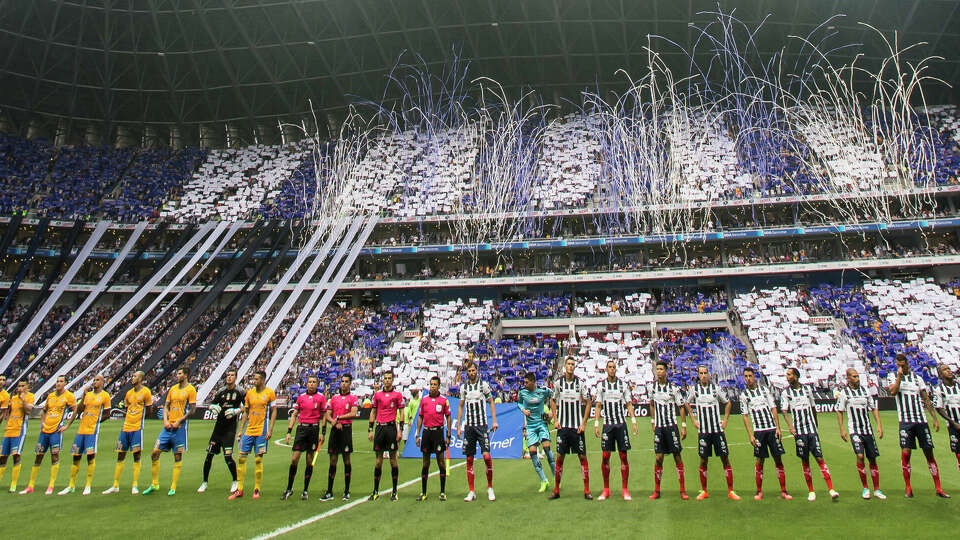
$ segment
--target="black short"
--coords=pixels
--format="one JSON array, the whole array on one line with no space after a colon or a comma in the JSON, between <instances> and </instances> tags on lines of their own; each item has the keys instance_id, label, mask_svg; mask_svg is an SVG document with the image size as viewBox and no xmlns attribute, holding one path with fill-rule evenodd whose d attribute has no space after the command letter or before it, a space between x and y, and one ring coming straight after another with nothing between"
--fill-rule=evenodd
<instances>
[{"instance_id":1,"label":"black short","mask_svg":"<svg viewBox=\"0 0 960 540\"><path fill-rule=\"evenodd\" d=\"M603 452L621 451L625 452L631 449L631 444L627 428L625 423L609 424L603 426L601 442L601 448Z\"/></svg>"},{"instance_id":2,"label":"black short","mask_svg":"<svg viewBox=\"0 0 960 540\"><path fill-rule=\"evenodd\" d=\"M478 445L482 454L486 454L490 452L489 432L487 426L465 426L464 431L463 452L465 456L475 456L477 451Z\"/></svg>"},{"instance_id":3,"label":"black short","mask_svg":"<svg viewBox=\"0 0 960 540\"><path fill-rule=\"evenodd\" d=\"M375 427L373 443L375 452L382 452L386 451L393 452L397 450L397 425L393 423L387 424L379 424Z\"/></svg>"},{"instance_id":4,"label":"black short","mask_svg":"<svg viewBox=\"0 0 960 540\"><path fill-rule=\"evenodd\" d=\"M296 452L315 452L319 445L319 441L320 429L319 424L305 425L301 424L297 428L293 444L292 450Z\"/></svg>"},{"instance_id":5,"label":"black short","mask_svg":"<svg viewBox=\"0 0 960 540\"><path fill-rule=\"evenodd\" d=\"M758 445L754 449L754 456L757 458L763 458L780 456L785 453L781 440L777 435L775 430L771 429L769 430L755 431L754 435Z\"/></svg>"},{"instance_id":6,"label":"black short","mask_svg":"<svg viewBox=\"0 0 960 540\"><path fill-rule=\"evenodd\" d=\"M577 428L560 428L557 433L557 450L558 454L572 454L585 455L585 438L583 433L578 433Z\"/></svg>"},{"instance_id":7,"label":"black short","mask_svg":"<svg viewBox=\"0 0 960 540\"><path fill-rule=\"evenodd\" d=\"M331 429L328 441L328 454L338 454L346 455L352 453L353 447L352 424L342 424L339 430L335 426Z\"/></svg>"},{"instance_id":8,"label":"black short","mask_svg":"<svg viewBox=\"0 0 960 540\"><path fill-rule=\"evenodd\" d=\"M899 422L899 433L900 447L903 449L916 449L918 445L922 449L933 449L934 445L928 424L924 422Z\"/></svg>"},{"instance_id":9,"label":"black short","mask_svg":"<svg viewBox=\"0 0 960 540\"><path fill-rule=\"evenodd\" d=\"M811 434L799 434L795 435L796 454L798 458L807 459L811 455L818 459L822 459L823 455L820 440L818 434L815 433Z\"/></svg>"},{"instance_id":10,"label":"black short","mask_svg":"<svg viewBox=\"0 0 960 540\"><path fill-rule=\"evenodd\" d=\"M960 454L960 430L953 429L953 426L949 426L948 431L951 452L955 454Z\"/></svg>"},{"instance_id":11,"label":"black short","mask_svg":"<svg viewBox=\"0 0 960 540\"><path fill-rule=\"evenodd\" d=\"M674 425L669 427L660 427L654 428L654 450L655 454L679 454L682 450L680 435L678 427Z\"/></svg>"},{"instance_id":12,"label":"black short","mask_svg":"<svg viewBox=\"0 0 960 540\"><path fill-rule=\"evenodd\" d=\"M425 455L434 454L441 455L447 448L446 440L443 427L437 428L424 428L420 445L421 452Z\"/></svg>"},{"instance_id":13,"label":"black short","mask_svg":"<svg viewBox=\"0 0 960 540\"><path fill-rule=\"evenodd\" d=\"M863 435L851 433L850 438L851 444L856 455L863 455L870 459L874 459L880 455L876 442L873 435Z\"/></svg>"},{"instance_id":14,"label":"black short","mask_svg":"<svg viewBox=\"0 0 960 540\"><path fill-rule=\"evenodd\" d=\"M729 453L727 442L723 431L718 433L700 433L698 437L698 455L703 458L715 457L727 457Z\"/></svg>"},{"instance_id":15,"label":"black short","mask_svg":"<svg viewBox=\"0 0 960 540\"><path fill-rule=\"evenodd\" d=\"M218 454L222 452L226 455L231 455L236 441L236 432L220 432L214 431L211 435L207 449L207 453Z\"/></svg>"}]
</instances>

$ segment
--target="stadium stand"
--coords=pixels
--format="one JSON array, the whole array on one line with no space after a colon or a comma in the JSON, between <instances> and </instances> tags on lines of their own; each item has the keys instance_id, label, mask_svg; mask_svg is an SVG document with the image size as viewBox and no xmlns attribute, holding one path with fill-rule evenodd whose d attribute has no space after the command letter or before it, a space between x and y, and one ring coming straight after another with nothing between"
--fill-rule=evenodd
<instances>
[{"instance_id":1,"label":"stadium stand","mask_svg":"<svg viewBox=\"0 0 960 540\"><path fill-rule=\"evenodd\" d=\"M601 157L601 144L595 133L601 121L598 117L590 115L571 114L551 123L546 129L537 168L539 181L532 194L535 206L540 209L581 208L585 206L597 189L602 172Z\"/></svg>"},{"instance_id":2,"label":"stadium stand","mask_svg":"<svg viewBox=\"0 0 960 540\"><path fill-rule=\"evenodd\" d=\"M755 189L750 175L743 172L739 167L734 140L724 130L724 124L718 114L684 110L679 116L682 121L667 123L665 136L670 143L670 157L679 177L680 199L684 201L704 201L718 199L734 199L748 196Z\"/></svg>"},{"instance_id":3,"label":"stadium stand","mask_svg":"<svg viewBox=\"0 0 960 540\"><path fill-rule=\"evenodd\" d=\"M215 218L234 221L248 218L254 210L258 210L265 199L273 199L278 195L283 184L309 155L308 141L283 145L253 145L240 149L212 150L206 160L184 186L182 195L167 202L159 215L179 220L191 220Z\"/></svg>"},{"instance_id":4,"label":"stadium stand","mask_svg":"<svg viewBox=\"0 0 960 540\"><path fill-rule=\"evenodd\" d=\"M683 388L689 387L697 382L697 368L702 365L707 366L716 383L726 389L742 389L744 386L742 370L750 364L746 361L746 346L734 335L725 331L714 330L689 332L671 331L663 332L652 346L656 360L667 362L670 370L668 380Z\"/></svg>"},{"instance_id":5,"label":"stadium stand","mask_svg":"<svg viewBox=\"0 0 960 540\"><path fill-rule=\"evenodd\" d=\"M639 332L622 333L618 332L599 333L591 334L585 331L579 331L577 337L578 341L575 356L577 363L575 374L593 388L606 377L605 371L606 365L610 360L617 362L617 376L629 384L633 389L633 400L643 402L648 399L648 387L654 380L650 357L653 343L649 336L645 336Z\"/></svg>"},{"instance_id":6,"label":"stadium stand","mask_svg":"<svg viewBox=\"0 0 960 540\"><path fill-rule=\"evenodd\" d=\"M784 371L789 367L801 369L807 379L821 386L839 383L847 367L856 367L861 373L865 372L862 360L849 341L834 327L822 328L812 323L810 314L804 306L803 298L796 290L782 287L735 295L733 305L746 330L756 355L759 368L771 383L779 388L786 387Z\"/></svg>"}]
</instances>

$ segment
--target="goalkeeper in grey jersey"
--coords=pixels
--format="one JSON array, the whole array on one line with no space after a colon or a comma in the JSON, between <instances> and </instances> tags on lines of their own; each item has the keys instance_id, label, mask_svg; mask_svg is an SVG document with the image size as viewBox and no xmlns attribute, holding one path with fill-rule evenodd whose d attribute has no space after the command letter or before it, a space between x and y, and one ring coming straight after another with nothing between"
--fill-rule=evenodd
<instances>
[{"instance_id":1,"label":"goalkeeper in grey jersey","mask_svg":"<svg viewBox=\"0 0 960 540\"><path fill-rule=\"evenodd\" d=\"M226 375L224 388L217 393L211 403L209 411L216 422L210 438L203 467L203 481L197 491L201 493L206 491L213 459L216 454L223 453L224 460L232 476L231 493L237 489L237 468L233 456L233 447L236 440L236 433L244 402L245 392L236 386L237 371L229 370Z\"/></svg>"}]
</instances>

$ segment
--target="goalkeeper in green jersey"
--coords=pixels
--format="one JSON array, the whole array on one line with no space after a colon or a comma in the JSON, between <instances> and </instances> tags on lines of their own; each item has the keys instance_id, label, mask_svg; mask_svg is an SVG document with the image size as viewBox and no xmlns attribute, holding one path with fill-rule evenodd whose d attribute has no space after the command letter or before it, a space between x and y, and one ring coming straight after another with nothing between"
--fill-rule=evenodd
<instances>
[{"instance_id":1,"label":"goalkeeper in green jersey","mask_svg":"<svg viewBox=\"0 0 960 540\"><path fill-rule=\"evenodd\" d=\"M549 410L545 410L545 406L549 403L552 393L548 388L537 388L535 373L529 372L524 375L524 387L518 393L518 407L525 417L525 435L531 460L540 480L539 492L545 492L549 484L538 455L538 449L542 446L550 467L551 471L555 470L555 459L550 446L551 441L547 422L550 418Z\"/></svg>"}]
</instances>

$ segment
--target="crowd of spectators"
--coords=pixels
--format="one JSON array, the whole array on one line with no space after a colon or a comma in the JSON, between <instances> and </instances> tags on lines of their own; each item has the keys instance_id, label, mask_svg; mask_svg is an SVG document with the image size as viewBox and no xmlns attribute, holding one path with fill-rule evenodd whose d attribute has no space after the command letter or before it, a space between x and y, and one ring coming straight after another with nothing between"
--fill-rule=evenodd
<instances>
[{"instance_id":1,"label":"crowd of spectators","mask_svg":"<svg viewBox=\"0 0 960 540\"><path fill-rule=\"evenodd\" d=\"M31 210L57 218L87 217L101 213L115 219L134 220L162 215L184 220L201 218L246 219L261 217L301 217L308 211L316 182L312 141L273 145L262 144L208 152L193 147L184 150L119 148L82 145L55 147L47 142L0 133L0 214ZM681 111L682 121L663 127L668 163L680 179L671 198L683 203L788 195L870 191L882 187L880 182L892 168L881 153L882 146L867 142L851 125L838 125L835 117L819 112L808 114L795 133L751 128L749 118ZM483 138L482 128L467 121L461 126L425 133L413 129L376 138L347 179L342 201L345 208L402 217L420 217L470 211L475 182L487 174L476 171ZM530 195L533 208L550 210L588 207L599 200L616 198L603 178L611 164L601 142L602 121L598 116L574 114L549 122L538 145ZM936 168L931 178L921 169L913 180L918 184L957 185L960 174L960 151L957 146L959 118L956 106L928 107L932 130L926 130L922 118L917 128L932 137ZM316 155L324 156L331 143L327 141Z\"/></svg>"}]
</instances>

